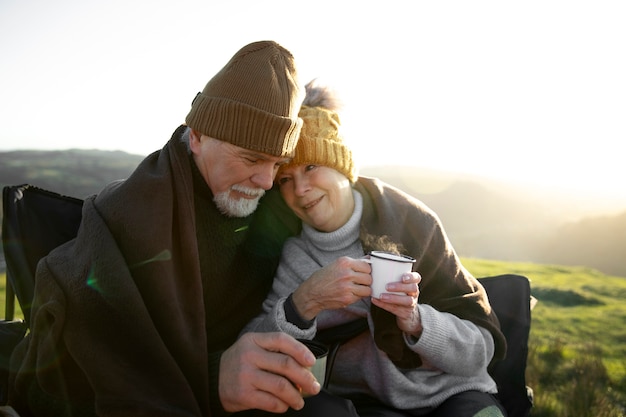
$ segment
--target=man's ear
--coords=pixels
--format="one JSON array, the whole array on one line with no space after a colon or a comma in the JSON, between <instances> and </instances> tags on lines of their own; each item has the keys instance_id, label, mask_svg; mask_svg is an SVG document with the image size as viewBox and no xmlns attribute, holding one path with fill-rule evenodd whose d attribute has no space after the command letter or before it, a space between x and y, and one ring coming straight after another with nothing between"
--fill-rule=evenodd
<instances>
[{"instance_id":1,"label":"man's ear","mask_svg":"<svg viewBox=\"0 0 626 417\"><path fill-rule=\"evenodd\" d=\"M201 133L193 129L190 129L189 138L189 147L193 154L199 154L200 152L201 137L202 135Z\"/></svg>"}]
</instances>

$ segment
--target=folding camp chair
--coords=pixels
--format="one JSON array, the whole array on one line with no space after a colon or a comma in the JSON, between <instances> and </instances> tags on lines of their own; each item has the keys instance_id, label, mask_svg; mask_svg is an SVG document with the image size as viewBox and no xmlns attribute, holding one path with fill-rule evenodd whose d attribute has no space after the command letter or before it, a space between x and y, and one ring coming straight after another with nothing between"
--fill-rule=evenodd
<instances>
[{"instance_id":1,"label":"folding camp chair","mask_svg":"<svg viewBox=\"0 0 626 417\"><path fill-rule=\"evenodd\" d=\"M26 322L30 322L30 313L33 296L35 271L38 261L54 248L76 236L82 213L82 200L49 191L29 185L20 185L16 186L5 186L3 190L3 206L2 241L6 260L7 298L5 317L8 321L14 317L13 291L17 298Z\"/></svg>"},{"instance_id":2,"label":"folding camp chair","mask_svg":"<svg viewBox=\"0 0 626 417\"><path fill-rule=\"evenodd\" d=\"M7 186L3 189L3 211L2 238L7 267L7 296L13 298L8 289L14 289L27 323L30 318L30 309L33 296L35 270L39 260L57 246L73 238L76 234L80 223L82 211L82 200L62 195L29 185ZM530 284L528 278L517 275L501 275L479 279L486 290L492 306L499 320L508 345L508 351L505 359L497 363L490 371L499 388L501 402L507 410L509 417L525 417L529 415L532 404L532 390L526 386L525 374L530 326ZM366 330L367 322L357 321L319 333L317 338L331 346L326 381L326 385L332 374L332 365L337 351L343 342ZM23 335L23 328L9 338L0 333L0 347L9 351ZM6 318L13 318L13 310L7 310ZM6 385L5 379L0 384Z\"/></svg>"},{"instance_id":3,"label":"folding camp chair","mask_svg":"<svg viewBox=\"0 0 626 417\"><path fill-rule=\"evenodd\" d=\"M490 303L500 322L501 329L507 341L507 353L505 358L497 363L490 369L490 373L498 385L499 398L508 413L508 417L524 417L528 416L533 405L533 390L526 385L526 371L529 335L531 322L531 291L529 279L525 276L509 274L490 277L478 278L487 293Z\"/></svg>"},{"instance_id":4,"label":"folding camp chair","mask_svg":"<svg viewBox=\"0 0 626 417\"><path fill-rule=\"evenodd\" d=\"M35 270L39 260L57 246L71 239L76 235L81 218L82 200L24 184L15 186L4 186L3 192L2 244L6 263L6 293L5 320L0 322L0 404L5 404L7 399L7 382L10 356L15 346L24 336L30 321L31 305L34 293ZM14 320L16 295L25 321Z\"/></svg>"}]
</instances>

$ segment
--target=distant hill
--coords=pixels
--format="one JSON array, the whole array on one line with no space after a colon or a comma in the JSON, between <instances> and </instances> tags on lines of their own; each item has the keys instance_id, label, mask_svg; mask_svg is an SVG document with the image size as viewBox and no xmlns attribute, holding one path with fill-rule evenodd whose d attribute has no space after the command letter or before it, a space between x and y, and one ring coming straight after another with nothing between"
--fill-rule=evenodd
<instances>
[{"instance_id":1,"label":"distant hill","mask_svg":"<svg viewBox=\"0 0 626 417\"><path fill-rule=\"evenodd\" d=\"M626 212L619 215L586 218L576 222L571 222L558 227L551 237L541 242L535 255L534 260L542 262L547 262L568 265L581 265L594 267L602 271L626 277Z\"/></svg>"},{"instance_id":2,"label":"distant hill","mask_svg":"<svg viewBox=\"0 0 626 417\"><path fill-rule=\"evenodd\" d=\"M508 261L524 261L586 266L598 269L606 273L626 277L626 205L621 210L615 206L610 213L599 203L595 206L583 196L567 196L540 189L532 189L487 179L414 167L379 166L362 168L360 174L379 178L422 200L438 214L456 250L461 256Z\"/></svg>"},{"instance_id":3,"label":"distant hill","mask_svg":"<svg viewBox=\"0 0 626 417\"><path fill-rule=\"evenodd\" d=\"M84 198L100 191L104 185L115 180L126 178L137 166L144 156L130 154L118 151L85 150L72 149L57 151L22 151L0 152L0 186L9 185L16 185L26 183L75 197Z\"/></svg>"},{"instance_id":4,"label":"distant hill","mask_svg":"<svg viewBox=\"0 0 626 417\"><path fill-rule=\"evenodd\" d=\"M579 265L595 268L606 273L626 277L626 206L621 214L589 215L589 208L578 201L538 190L530 190L491 180L413 167L395 167L363 167L360 174L377 177L422 200L438 214L456 250L461 256L486 259ZM0 152L0 186L27 183L68 195L83 198L98 192L109 182L128 177L144 157L118 151L80 150L73 149L62 151L24 151Z\"/></svg>"}]
</instances>

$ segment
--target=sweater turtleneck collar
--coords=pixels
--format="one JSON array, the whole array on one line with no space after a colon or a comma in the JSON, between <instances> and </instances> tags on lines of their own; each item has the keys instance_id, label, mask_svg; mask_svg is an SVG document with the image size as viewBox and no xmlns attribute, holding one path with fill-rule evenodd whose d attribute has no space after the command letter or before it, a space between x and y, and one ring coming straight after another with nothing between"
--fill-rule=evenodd
<instances>
[{"instance_id":1,"label":"sweater turtleneck collar","mask_svg":"<svg viewBox=\"0 0 626 417\"><path fill-rule=\"evenodd\" d=\"M302 225L302 234L306 236L310 241L314 245L319 249L326 251L336 251L344 249L352 244L360 238L360 225L363 209L363 203L361 194L352 188L354 203L354 210L348 221L338 229L332 232L321 232L304 223Z\"/></svg>"}]
</instances>

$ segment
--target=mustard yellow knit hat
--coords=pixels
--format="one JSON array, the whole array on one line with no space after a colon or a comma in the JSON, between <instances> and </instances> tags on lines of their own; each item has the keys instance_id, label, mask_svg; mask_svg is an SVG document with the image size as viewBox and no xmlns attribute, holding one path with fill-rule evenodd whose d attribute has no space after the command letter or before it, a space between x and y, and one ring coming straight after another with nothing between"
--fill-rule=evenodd
<instances>
[{"instance_id":1,"label":"mustard yellow knit hat","mask_svg":"<svg viewBox=\"0 0 626 417\"><path fill-rule=\"evenodd\" d=\"M304 97L304 91L299 83L294 58L288 50L273 41L260 41L244 46L230 60L206 85L203 91L198 93L186 118L186 125L205 135L245 148L281 157L292 157L303 122L297 115Z\"/></svg>"},{"instance_id":2,"label":"mustard yellow knit hat","mask_svg":"<svg viewBox=\"0 0 626 417\"><path fill-rule=\"evenodd\" d=\"M290 166L313 164L330 167L345 175L352 184L357 180L357 171L353 159L352 151L347 145L341 132L341 124L339 116L335 111L322 107L326 103L333 100L325 96L321 91L310 83L306 85L307 95L299 114L303 121L303 125L293 159L287 164L281 166L279 172ZM322 106L311 106L307 104L319 104Z\"/></svg>"}]
</instances>

